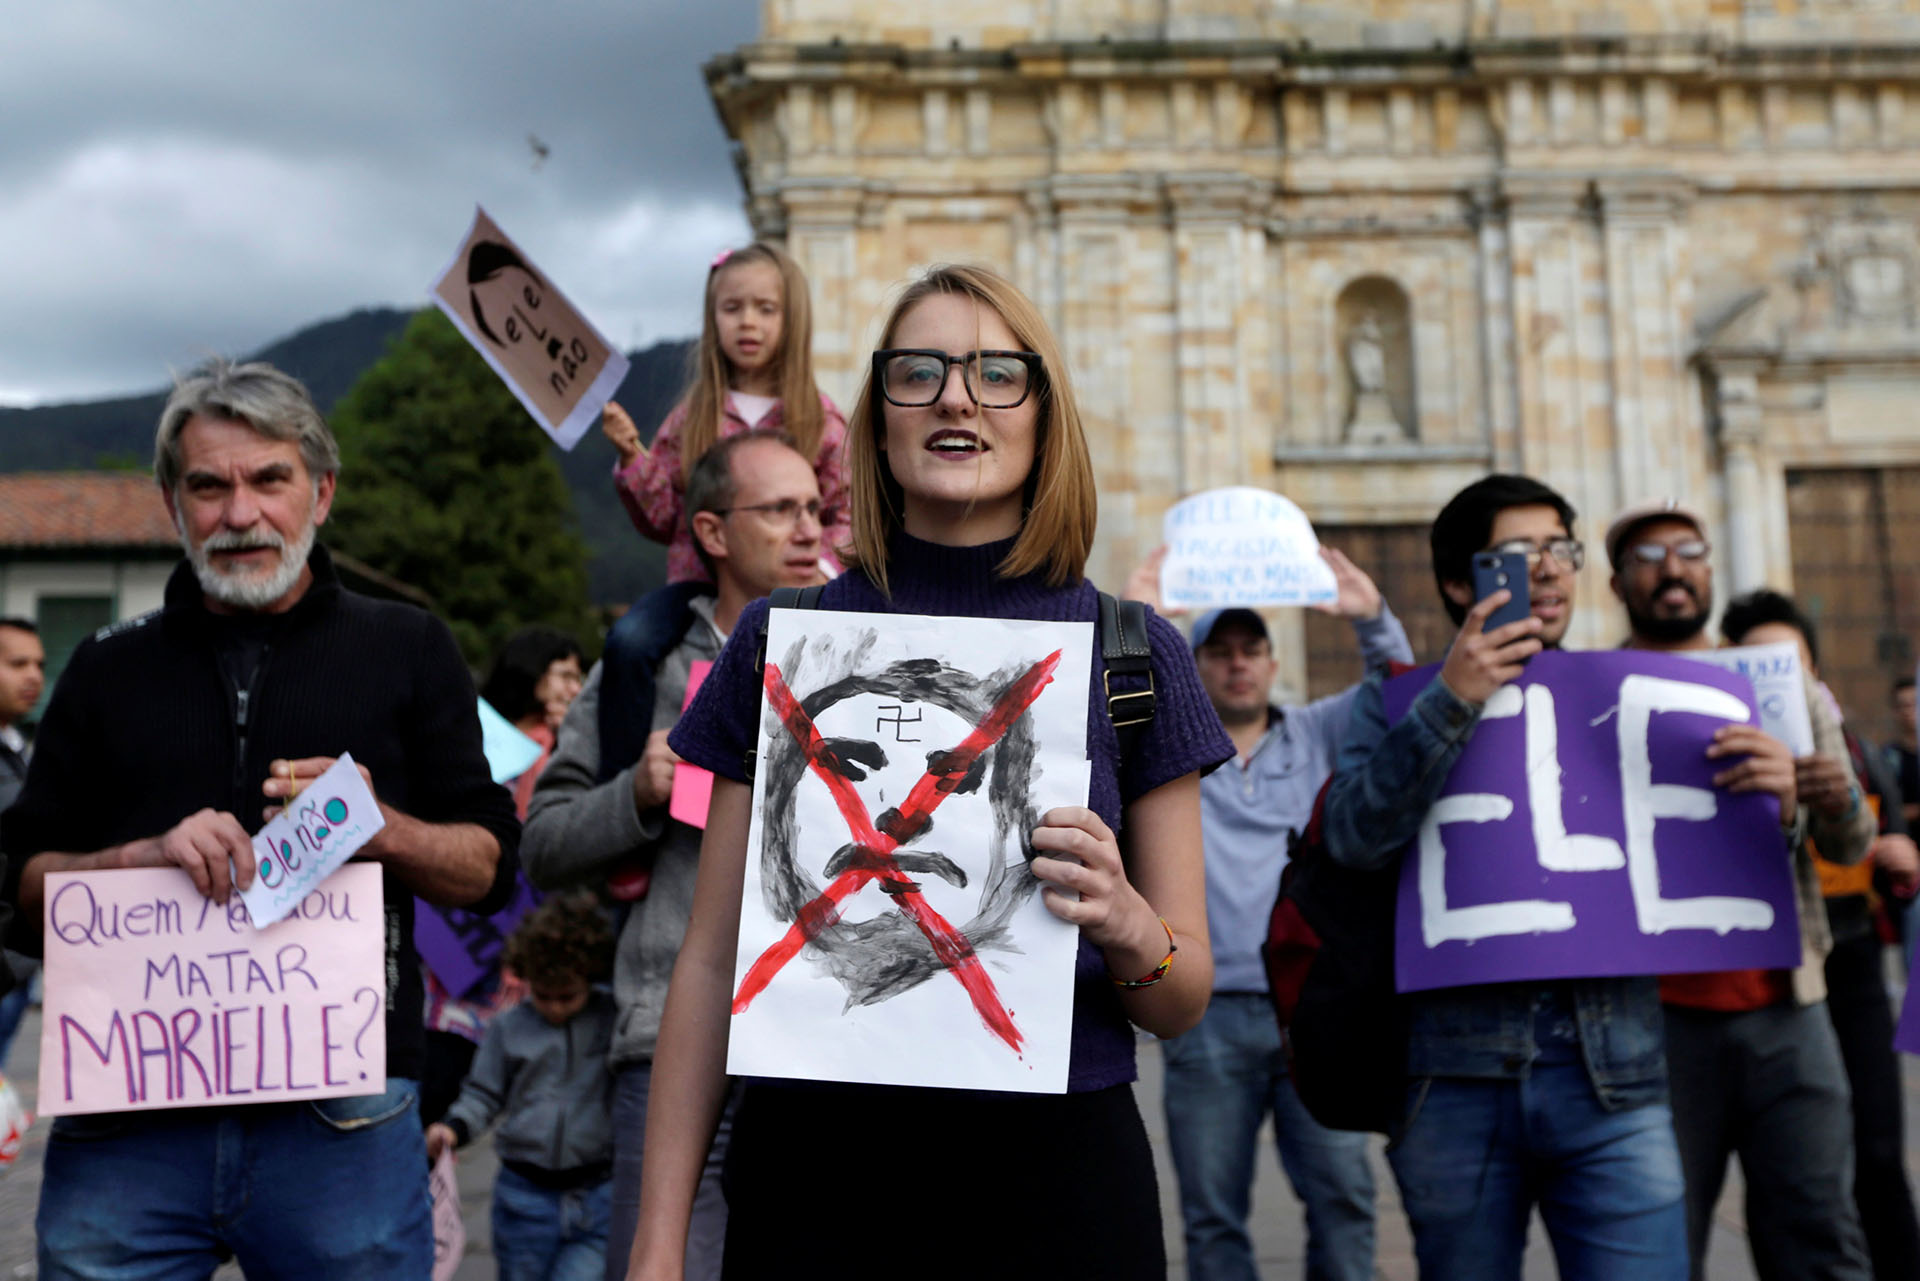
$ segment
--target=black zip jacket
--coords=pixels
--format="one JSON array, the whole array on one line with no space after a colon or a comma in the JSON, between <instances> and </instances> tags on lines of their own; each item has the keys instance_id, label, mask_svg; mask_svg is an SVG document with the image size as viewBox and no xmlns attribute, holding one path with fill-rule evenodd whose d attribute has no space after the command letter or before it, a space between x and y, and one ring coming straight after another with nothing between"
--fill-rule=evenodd
<instances>
[{"instance_id":1,"label":"black zip jacket","mask_svg":"<svg viewBox=\"0 0 1920 1281\"><path fill-rule=\"evenodd\" d=\"M19 800L0 817L0 849L7 857L0 899L17 906L20 868L43 851L86 853L163 833L203 807L232 813L251 834L264 825L262 788L270 760L346 754L370 770L376 795L393 809L430 823L476 823L496 835L501 852L492 887L470 910L487 913L505 905L514 886L519 828L510 794L492 780L483 754L472 679L445 624L415 607L366 597L343 589L323 546L311 551L312 586L287 614L235 618L209 612L191 567L183 561L170 577L162 610L105 627L77 646L50 699ZM390 871L385 875L388 1073L417 1079L423 1058L422 981L413 943L413 895ZM251 628L257 660L245 690L226 674L219 655L235 627ZM41 951L39 916L22 913L14 921L8 945L33 954Z\"/></svg>"}]
</instances>

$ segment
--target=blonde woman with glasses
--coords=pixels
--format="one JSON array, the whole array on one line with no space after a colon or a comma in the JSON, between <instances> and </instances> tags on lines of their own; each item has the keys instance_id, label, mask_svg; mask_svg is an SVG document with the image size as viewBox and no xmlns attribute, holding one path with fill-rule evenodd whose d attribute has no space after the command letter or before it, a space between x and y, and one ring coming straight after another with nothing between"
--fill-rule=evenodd
<instances>
[{"instance_id":1,"label":"blonde woman with glasses","mask_svg":"<svg viewBox=\"0 0 1920 1281\"><path fill-rule=\"evenodd\" d=\"M1199 775L1233 754L1177 630L1150 616L1157 715L1123 754L1102 693L1097 639L1088 702L1089 806L1047 810L1030 836L1046 908L1080 929L1067 1093L1049 1096L792 1080L750 1080L733 1131L724 1179L730 1207L725 1276L1161 1278L1165 1273L1158 1195L1147 1137L1132 1098L1135 1028L1171 1037L1199 1020L1211 987L1199 821ZM1098 597L1083 571L1095 532L1096 503L1090 454L1059 348L1034 305L1004 278L979 267L937 267L909 286L892 310L852 419L848 442L854 566L824 589L821 609L944 616L1093 621ZM729 1007L752 796L742 768L759 720L758 644L765 604L748 611L671 741L679 755L717 774L691 924L673 976L656 1064L638 1234L629 1277L679 1281L690 1202L724 1096Z\"/></svg>"}]
</instances>

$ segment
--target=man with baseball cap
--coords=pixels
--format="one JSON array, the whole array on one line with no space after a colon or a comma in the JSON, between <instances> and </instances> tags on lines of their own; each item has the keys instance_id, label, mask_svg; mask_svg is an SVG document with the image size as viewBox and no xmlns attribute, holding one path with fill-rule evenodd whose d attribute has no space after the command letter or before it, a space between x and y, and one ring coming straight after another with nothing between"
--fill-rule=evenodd
<instances>
[{"instance_id":1,"label":"man with baseball cap","mask_svg":"<svg viewBox=\"0 0 1920 1281\"><path fill-rule=\"evenodd\" d=\"M1809 683L1806 697L1816 751L1793 760L1785 744L1753 726L1722 726L1709 753L1728 762L1714 785L1778 795L1782 822L1781 844L1754 855L1791 858L1798 894L1803 963L1794 970L1749 970L1663 976L1659 984L1665 1017L1673 1117L1685 1179L1692 1275L1702 1277L1713 1208L1720 1195L1729 1154L1739 1153L1745 1182L1750 1245L1763 1275L1866 1279L1871 1275L1852 1191L1852 1122L1845 1070L1827 1012L1823 963L1832 942L1807 839L1832 863L1858 863L1875 838L1875 821L1853 776L1839 722ZM1615 591L1631 625L1630 647L1668 652L1712 647L1705 628L1713 608L1711 545L1698 510L1671 498L1632 506L1614 519L1605 536Z\"/></svg>"},{"instance_id":2,"label":"man with baseball cap","mask_svg":"<svg viewBox=\"0 0 1920 1281\"><path fill-rule=\"evenodd\" d=\"M1166 1044L1165 1108L1180 1191L1190 1281L1251 1278L1257 1274L1247 1224L1259 1126L1271 1112L1282 1166L1305 1209L1308 1231L1307 1276L1315 1281L1360 1281L1374 1274L1374 1190L1363 1134L1327 1130L1310 1116L1294 1092L1269 999L1260 948L1291 837L1306 823L1339 749L1356 687L1305 706L1276 707L1268 701L1277 666L1265 621L1251 609L1210 610L1195 622L1191 639L1203 685L1239 751L1236 760L1202 779L1202 823L1215 986L1209 1009L1197 1027ZM1406 634L1369 577L1337 550L1324 550L1340 591L1329 611L1352 621L1368 671L1413 660Z\"/></svg>"}]
</instances>

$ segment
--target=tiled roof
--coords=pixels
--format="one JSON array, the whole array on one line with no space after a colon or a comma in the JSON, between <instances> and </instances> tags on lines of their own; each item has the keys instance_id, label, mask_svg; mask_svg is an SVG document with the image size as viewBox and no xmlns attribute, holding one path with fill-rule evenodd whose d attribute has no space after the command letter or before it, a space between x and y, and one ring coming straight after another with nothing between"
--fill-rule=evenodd
<instances>
[{"instance_id":1,"label":"tiled roof","mask_svg":"<svg viewBox=\"0 0 1920 1281\"><path fill-rule=\"evenodd\" d=\"M27 472L0 475L0 548L178 547L178 536L153 479L146 474L99 472Z\"/></svg>"}]
</instances>

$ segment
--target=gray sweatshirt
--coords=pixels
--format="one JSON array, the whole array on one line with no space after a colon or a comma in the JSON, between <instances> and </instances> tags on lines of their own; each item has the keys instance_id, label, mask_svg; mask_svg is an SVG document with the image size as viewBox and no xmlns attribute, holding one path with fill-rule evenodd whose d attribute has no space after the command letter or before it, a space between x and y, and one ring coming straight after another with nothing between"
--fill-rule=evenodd
<instances>
[{"instance_id":1,"label":"gray sweatshirt","mask_svg":"<svg viewBox=\"0 0 1920 1281\"><path fill-rule=\"evenodd\" d=\"M444 1119L463 1145L500 1119L494 1149L501 1160L556 1173L602 1164L612 1159L611 1078L606 1056L615 1015L613 1003L603 990L593 990L585 1006L564 1024L550 1025L527 1000L505 1011L490 1022L460 1094Z\"/></svg>"},{"instance_id":2,"label":"gray sweatshirt","mask_svg":"<svg viewBox=\"0 0 1920 1281\"><path fill-rule=\"evenodd\" d=\"M520 857L529 880L543 890L602 883L610 872L639 858L652 857L652 880L648 894L633 905L617 944L614 992L619 1015L610 1059L614 1068L652 1059L669 982L690 914L702 831L669 818L665 805L641 814L634 805L633 767L600 784L599 708L600 668L596 663L561 726L555 750L537 784L523 829ZM712 598L696 598L693 608L699 616L658 668L650 729L670 728L679 718L692 662L717 658L724 639L711 622Z\"/></svg>"}]
</instances>

